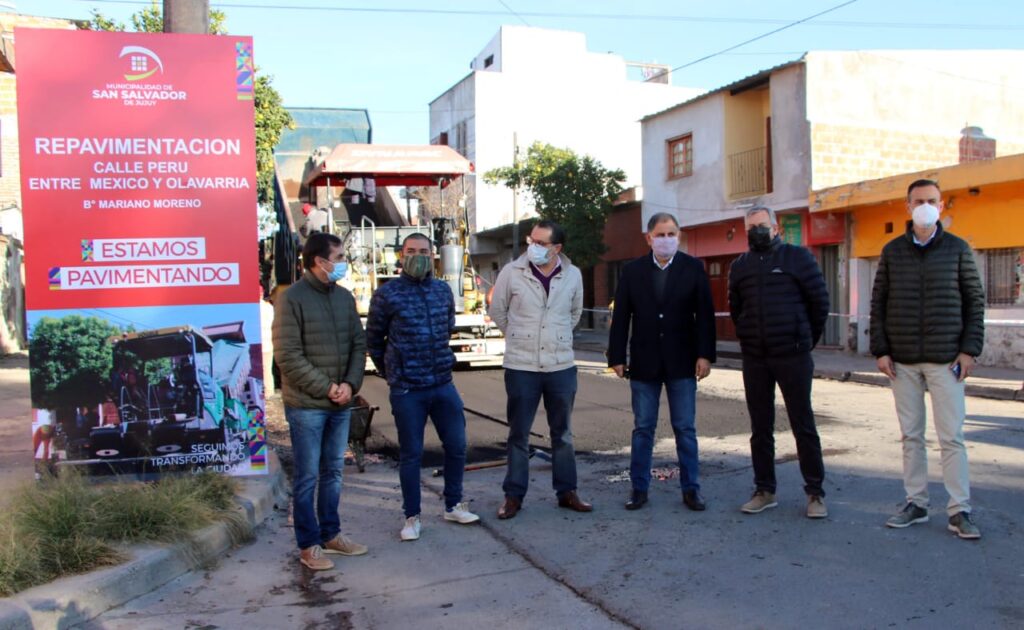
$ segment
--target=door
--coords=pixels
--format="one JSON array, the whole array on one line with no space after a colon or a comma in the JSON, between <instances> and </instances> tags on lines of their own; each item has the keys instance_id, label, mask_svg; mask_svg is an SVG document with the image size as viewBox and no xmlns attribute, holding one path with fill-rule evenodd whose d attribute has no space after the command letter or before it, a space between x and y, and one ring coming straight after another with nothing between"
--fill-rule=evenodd
<instances>
[{"instance_id":1,"label":"door","mask_svg":"<svg viewBox=\"0 0 1024 630\"><path fill-rule=\"evenodd\" d=\"M830 313L838 312L836 306L839 302L839 245L829 245L820 247L819 262L830 298ZM840 346L842 337L842 318L830 314L826 323L821 342L822 345L831 346Z\"/></svg>"},{"instance_id":2,"label":"door","mask_svg":"<svg viewBox=\"0 0 1024 630\"><path fill-rule=\"evenodd\" d=\"M718 340L728 340L733 341L737 340L734 324L728 314L729 310L728 297L728 275L732 262L736 259L736 255L710 257L705 259L705 268L708 274L712 297L716 315L716 334Z\"/></svg>"}]
</instances>

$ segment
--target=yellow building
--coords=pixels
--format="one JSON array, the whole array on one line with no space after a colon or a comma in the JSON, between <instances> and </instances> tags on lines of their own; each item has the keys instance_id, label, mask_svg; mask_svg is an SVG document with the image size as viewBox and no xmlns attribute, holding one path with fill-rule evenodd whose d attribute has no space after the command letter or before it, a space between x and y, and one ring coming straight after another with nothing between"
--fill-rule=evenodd
<instances>
[{"instance_id":1,"label":"yellow building","mask_svg":"<svg viewBox=\"0 0 1024 630\"><path fill-rule=\"evenodd\" d=\"M986 346L980 361L988 365L1024 368L1024 153L997 158L981 160L813 191L808 202L811 215L846 215L848 223L850 315L858 352L866 352L871 288L881 250L886 243L905 232L909 216L905 202L908 184L918 179L930 179L939 182L945 207L940 219L947 230L966 240L974 249L986 290Z\"/></svg>"}]
</instances>

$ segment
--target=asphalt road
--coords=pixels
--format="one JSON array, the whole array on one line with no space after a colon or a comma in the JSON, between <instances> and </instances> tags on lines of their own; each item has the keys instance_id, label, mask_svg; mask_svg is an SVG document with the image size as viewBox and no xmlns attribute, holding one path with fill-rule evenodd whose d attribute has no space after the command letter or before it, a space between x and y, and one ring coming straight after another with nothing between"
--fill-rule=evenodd
<instances>
[{"instance_id":1,"label":"asphalt road","mask_svg":"<svg viewBox=\"0 0 1024 630\"><path fill-rule=\"evenodd\" d=\"M604 453L628 449L633 426L629 382L605 373L596 353L577 352L580 361L577 396L572 421L575 447L578 455L597 457ZM506 418L506 400L502 368L470 371L459 371L454 374L455 384L465 404L467 424L468 463L504 458L507 435ZM713 438L749 433L749 420L744 402L740 399L709 395L698 390L697 415L698 438ZM368 450L397 459L397 435L390 409L387 384L378 376L367 376L361 393L372 404L380 407L374 418ZM436 467L442 464L443 452L435 431L430 427L426 430L424 467ZM531 446L548 449L548 429L542 403L532 430ZM663 393L659 417L658 439L672 437L667 402ZM784 406L777 409L777 431L789 432ZM826 424L830 418L821 415L819 421Z\"/></svg>"}]
</instances>

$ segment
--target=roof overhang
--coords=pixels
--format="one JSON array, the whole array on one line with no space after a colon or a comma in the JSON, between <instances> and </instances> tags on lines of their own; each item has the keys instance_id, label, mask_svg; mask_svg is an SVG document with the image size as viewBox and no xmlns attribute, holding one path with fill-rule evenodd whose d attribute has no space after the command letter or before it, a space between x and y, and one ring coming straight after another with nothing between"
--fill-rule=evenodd
<instances>
[{"instance_id":1,"label":"roof overhang","mask_svg":"<svg viewBox=\"0 0 1024 630\"><path fill-rule=\"evenodd\" d=\"M442 145L387 145L337 144L323 161L315 166L306 177L304 183L309 186L319 186L341 184L343 180L358 178L373 178L378 186L445 186L455 179L473 171L472 163L450 147Z\"/></svg>"},{"instance_id":2,"label":"roof overhang","mask_svg":"<svg viewBox=\"0 0 1024 630\"><path fill-rule=\"evenodd\" d=\"M1024 181L1024 153L991 159L975 161L832 187L810 192L808 204L810 213L823 212L845 212L859 207L905 199L908 185L919 179L931 179L937 181L945 193L1016 181Z\"/></svg>"},{"instance_id":3,"label":"roof overhang","mask_svg":"<svg viewBox=\"0 0 1024 630\"><path fill-rule=\"evenodd\" d=\"M169 327L144 331L128 332L112 337L111 342L123 349L128 350L145 360L188 355L194 352L208 352L212 347L213 343L206 335L187 326L181 327Z\"/></svg>"}]
</instances>

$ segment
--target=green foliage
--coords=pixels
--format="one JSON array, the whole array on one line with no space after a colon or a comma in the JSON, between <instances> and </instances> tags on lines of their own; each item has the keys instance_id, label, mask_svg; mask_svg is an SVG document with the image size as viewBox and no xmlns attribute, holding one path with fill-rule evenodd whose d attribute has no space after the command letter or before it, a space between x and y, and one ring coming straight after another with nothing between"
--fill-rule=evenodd
<instances>
[{"instance_id":1,"label":"green foliage","mask_svg":"<svg viewBox=\"0 0 1024 630\"><path fill-rule=\"evenodd\" d=\"M94 9L91 12L93 17L88 22L88 26L90 30L101 31L122 32L126 30L125 25L103 15L98 10Z\"/></svg>"},{"instance_id":2,"label":"green foliage","mask_svg":"<svg viewBox=\"0 0 1024 630\"><path fill-rule=\"evenodd\" d=\"M294 121L291 115L283 106L281 96L271 85L272 80L270 76L257 74L254 90L258 203L272 205L274 200L274 168L273 151L284 129L294 127Z\"/></svg>"},{"instance_id":3,"label":"green foliage","mask_svg":"<svg viewBox=\"0 0 1024 630\"><path fill-rule=\"evenodd\" d=\"M145 8L134 14L130 17L133 28L136 32L153 33L158 33L163 32L163 23L162 10L161 6L154 2L150 7Z\"/></svg>"},{"instance_id":4,"label":"green foliage","mask_svg":"<svg viewBox=\"0 0 1024 630\"><path fill-rule=\"evenodd\" d=\"M284 109L280 95L272 85L272 77L257 74L254 91L255 127L257 171L257 194L259 203L274 204L274 173L273 150L279 140L283 130L295 126L290 114ZM161 6L156 3L133 14L130 19L134 32L163 33L163 19ZM92 30L125 31L126 26L93 10L89 25ZM226 13L212 8L209 14L209 34L222 35L227 34Z\"/></svg>"},{"instance_id":5,"label":"green foliage","mask_svg":"<svg viewBox=\"0 0 1024 630\"><path fill-rule=\"evenodd\" d=\"M52 409L100 403L109 388L109 378L113 363L111 347L107 339L122 332L120 328L100 318L72 315L58 319L42 318L32 329L29 341L31 392L32 404L38 408Z\"/></svg>"},{"instance_id":6,"label":"green foliage","mask_svg":"<svg viewBox=\"0 0 1024 630\"><path fill-rule=\"evenodd\" d=\"M484 174L484 182L502 185L515 189L525 188L534 199L538 213L542 218L555 221L565 228L567 236L564 252L578 267L589 267L595 264L606 250L603 240L604 226L614 200L622 191L622 184L626 178L623 171L607 169L591 156L579 156L570 149L558 148L546 143L536 142L528 148L526 159L511 166L494 169Z\"/></svg>"},{"instance_id":7,"label":"green foliage","mask_svg":"<svg viewBox=\"0 0 1024 630\"><path fill-rule=\"evenodd\" d=\"M0 596L8 596L18 591L68 575L122 562L126 557L114 546L126 542L149 541L180 542L188 533L219 520L228 522L237 541L244 537L239 513L233 509L237 483L233 478L209 472L181 477L166 477L156 483L92 485L79 475L65 470L59 478L46 479L37 486L27 486L16 495L0 517Z\"/></svg>"}]
</instances>

